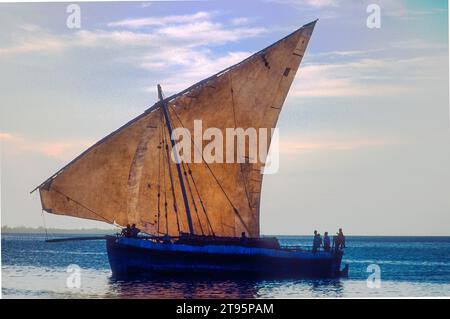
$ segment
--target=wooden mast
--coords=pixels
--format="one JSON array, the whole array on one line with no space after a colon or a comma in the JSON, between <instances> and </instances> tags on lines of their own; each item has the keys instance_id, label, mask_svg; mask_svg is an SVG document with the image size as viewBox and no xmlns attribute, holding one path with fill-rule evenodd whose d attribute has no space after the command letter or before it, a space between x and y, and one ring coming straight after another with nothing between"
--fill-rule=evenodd
<instances>
[{"instance_id":1,"label":"wooden mast","mask_svg":"<svg viewBox=\"0 0 450 319\"><path fill-rule=\"evenodd\" d=\"M172 127L169 115L167 109L167 104L163 97L162 90L160 84L157 85L158 91L158 97L159 97L165 120L166 125L170 136L170 140L172 148L173 157L176 163L177 173L183 198L183 202L185 207L189 229L190 234L194 236L194 232L191 215L188 201L185 187L183 177L180 166L180 162L178 156L175 143L172 137Z\"/></svg>"}]
</instances>

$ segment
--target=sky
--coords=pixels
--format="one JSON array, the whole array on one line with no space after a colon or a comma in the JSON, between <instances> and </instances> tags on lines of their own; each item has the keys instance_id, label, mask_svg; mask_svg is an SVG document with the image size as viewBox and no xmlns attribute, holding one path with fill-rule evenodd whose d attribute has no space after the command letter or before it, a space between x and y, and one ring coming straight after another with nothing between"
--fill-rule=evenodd
<instances>
[{"instance_id":1,"label":"sky","mask_svg":"<svg viewBox=\"0 0 450 319\"><path fill-rule=\"evenodd\" d=\"M161 83L167 96L240 61L312 20L319 19L300 69L288 95L278 125L280 132L280 169L277 174L265 176L261 204L261 233L266 234L308 234L315 230L333 232L341 226L348 235L450 235L450 143L449 112L448 1L261 0L257 1L183 1L108 3L81 3L81 28L69 29L66 24L66 3L0 4L0 67L1 217L2 225L68 228L111 227L103 223L41 213L39 196L29 192L86 148L144 111L157 100L156 84ZM367 28L367 5L377 3L381 10L381 28Z\"/></svg>"}]
</instances>

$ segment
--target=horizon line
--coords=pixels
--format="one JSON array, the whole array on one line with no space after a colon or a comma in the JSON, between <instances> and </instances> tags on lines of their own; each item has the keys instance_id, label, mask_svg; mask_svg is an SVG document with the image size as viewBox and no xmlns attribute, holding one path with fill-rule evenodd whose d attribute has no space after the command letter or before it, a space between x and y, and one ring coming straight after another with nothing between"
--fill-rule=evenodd
<instances>
[{"instance_id":1,"label":"horizon line","mask_svg":"<svg viewBox=\"0 0 450 319\"><path fill-rule=\"evenodd\" d=\"M104 232L109 231L113 232L113 229L93 228L48 228L41 226L37 227L25 226L13 226L3 225L2 224L0 234L4 228L8 228L11 230L17 229L38 230L43 230L52 231L50 230L59 231L66 231L68 235L70 231L100 231ZM353 234L349 233L351 234L346 234L346 236L363 237L450 237L450 234L444 235L426 235L412 234L402 235L381 234L373 235ZM302 237L311 236L314 234L275 234L265 233L267 234L261 234L260 238L266 236L272 236L297 237L301 236ZM4 233L13 233L8 231ZM16 232L19 234L22 232ZM334 234L330 234L330 236Z\"/></svg>"}]
</instances>

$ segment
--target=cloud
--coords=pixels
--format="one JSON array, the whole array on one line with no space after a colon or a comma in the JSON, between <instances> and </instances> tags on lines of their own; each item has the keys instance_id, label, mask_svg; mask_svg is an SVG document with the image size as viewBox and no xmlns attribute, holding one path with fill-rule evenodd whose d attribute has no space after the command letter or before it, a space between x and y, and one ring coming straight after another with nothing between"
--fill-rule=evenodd
<instances>
[{"instance_id":1,"label":"cloud","mask_svg":"<svg viewBox=\"0 0 450 319\"><path fill-rule=\"evenodd\" d=\"M305 64L299 70L299 75L294 82L291 92L291 96L322 97L361 96L380 96L404 94L420 86L428 87L425 82L431 80L444 80L440 71L443 65L447 65L448 57L441 55L412 57L399 59L387 58L371 58L364 56L355 56L350 61L343 61Z\"/></svg>"},{"instance_id":2,"label":"cloud","mask_svg":"<svg viewBox=\"0 0 450 319\"><path fill-rule=\"evenodd\" d=\"M350 50L344 51L346 50L342 50L340 51L334 51L315 53L309 53L307 54L311 57L312 56L316 58L323 57L349 57L367 54L367 51L357 50Z\"/></svg>"},{"instance_id":3,"label":"cloud","mask_svg":"<svg viewBox=\"0 0 450 319\"><path fill-rule=\"evenodd\" d=\"M405 4L400 1L384 0L379 0L377 3L380 7L383 13L387 16L392 17L398 19L404 19L408 20L417 19L422 16L429 15L446 14L448 10L441 8L432 8L424 10L419 10L409 9ZM370 4L370 0L366 1Z\"/></svg>"},{"instance_id":4,"label":"cloud","mask_svg":"<svg viewBox=\"0 0 450 319\"><path fill-rule=\"evenodd\" d=\"M246 17L237 17L239 18L234 18L230 20L230 23L233 25L245 25L249 23L250 21L250 19Z\"/></svg>"},{"instance_id":5,"label":"cloud","mask_svg":"<svg viewBox=\"0 0 450 319\"><path fill-rule=\"evenodd\" d=\"M407 39L409 40L399 41L395 42L390 45L392 48L409 50L439 50L441 49L448 50L448 42L447 44L441 43L436 43L425 41L422 39Z\"/></svg>"},{"instance_id":6,"label":"cloud","mask_svg":"<svg viewBox=\"0 0 450 319\"><path fill-rule=\"evenodd\" d=\"M106 39L120 43L130 43L146 45L150 45L157 48L164 47L169 45L175 47L182 45L187 45L190 47L214 45L237 41L252 37L255 37L267 31L265 28L245 26L250 21L246 18L242 17L230 20L228 24L216 22L213 19L219 14L216 12L207 12L201 11L196 13L187 15L175 15L134 19L127 19L109 23L108 26L125 28L125 30L107 31L103 30L80 33L81 38L87 39L89 43L93 43L96 35L100 41ZM126 29L134 29L134 31L130 31Z\"/></svg>"},{"instance_id":7,"label":"cloud","mask_svg":"<svg viewBox=\"0 0 450 319\"><path fill-rule=\"evenodd\" d=\"M211 46L220 45L259 36L268 30L261 27L243 26L247 21L244 17L224 23L220 23L213 20L217 13L201 11L190 15L155 17L122 20L109 23L114 29L99 29L91 30L85 29L69 34L61 35L53 34L39 27L25 25L20 28L20 32L15 36L10 45L0 48L0 57L9 57L14 55L36 53L58 53L70 48L88 48L94 50L117 49L117 58L126 57L138 66L144 64L135 61L147 52L165 52L176 51L179 47L187 48L193 52L202 51ZM156 65L162 63L168 56L157 54L152 56L159 60L149 61L149 54L145 66L152 64ZM131 55L130 50L134 50Z\"/></svg>"},{"instance_id":8,"label":"cloud","mask_svg":"<svg viewBox=\"0 0 450 319\"><path fill-rule=\"evenodd\" d=\"M144 91L154 92L154 87L146 88L157 82L162 84L166 94L176 93L200 80L236 63L251 55L251 52L239 51L227 51L212 49L215 47L256 37L268 31L265 27L250 27L248 18L242 17L217 22L219 13L201 11L192 14L119 20L109 23L109 27L105 29L84 29L70 33L56 34L37 26L23 25L19 31L19 41L13 41L11 45L0 48L0 59L26 54L57 54L69 51L78 55L97 54L112 56L112 63L126 64L138 69L155 72L148 73L148 78L141 88Z\"/></svg>"},{"instance_id":9,"label":"cloud","mask_svg":"<svg viewBox=\"0 0 450 319\"><path fill-rule=\"evenodd\" d=\"M339 1L337 0L306 0L305 2L306 4L315 8L319 8L326 7L334 6L334 7L339 5Z\"/></svg>"},{"instance_id":10,"label":"cloud","mask_svg":"<svg viewBox=\"0 0 450 319\"><path fill-rule=\"evenodd\" d=\"M239 28L233 28L227 29L221 24L208 21L202 21L204 22L199 22L181 25L174 25L165 27L158 29L156 33L161 36L168 37L174 40L187 40L192 42L196 45L217 44L221 44L229 42L233 42L262 34L266 29L261 27L249 28L251 27Z\"/></svg>"},{"instance_id":11,"label":"cloud","mask_svg":"<svg viewBox=\"0 0 450 319\"><path fill-rule=\"evenodd\" d=\"M165 92L169 94L178 92L203 79L241 61L251 55L251 52L240 51L234 52L229 52L219 57L209 50L197 51L189 49L177 48L169 54L166 54L164 59L160 59L165 62L155 63L150 61L159 61L159 58L151 57L148 62L144 62L142 66L147 69L154 70L163 69L168 73L166 77L160 80ZM146 90L153 92L155 87L151 87ZM163 52L157 54L165 54Z\"/></svg>"},{"instance_id":12,"label":"cloud","mask_svg":"<svg viewBox=\"0 0 450 319\"><path fill-rule=\"evenodd\" d=\"M1 132L0 133L0 141L11 141L9 140L13 139L13 135L11 133Z\"/></svg>"},{"instance_id":13,"label":"cloud","mask_svg":"<svg viewBox=\"0 0 450 319\"><path fill-rule=\"evenodd\" d=\"M214 13L201 11L194 14L184 15L174 15L158 17L154 17L133 19L127 19L108 23L108 27L121 27L130 28L134 29L139 28L151 26L164 26L170 24L180 24L191 23L204 20L209 19L214 15Z\"/></svg>"},{"instance_id":14,"label":"cloud","mask_svg":"<svg viewBox=\"0 0 450 319\"><path fill-rule=\"evenodd\" d=\"M99 49L113 47L150 47L156 44L159 39L154 34L141 32L123 31L112 31L96 30L92 31L88 30L83 30L76 33L73 39L72 44L76 46L86 47L90 47L95 49Z\"/></svg>"},{"instance_id":15,"label":"cloud","mask_svg":"<svg viewBox=\"0 0 450 319\"><path fill-rule=\"evenodd\" d=\"M65 161L71 159L93 144L93 141L87 140L70 140L60 141L56 140L46 141L38 140L20 135L6 132L0 132L0 141L2 145L2 151L6 154L13 155L25 153L34 153Z\"/></svg>"},{"instance_id":16,"label":"cloud","mask_svg":"<svg viewBox=\"0 0 450 319\"><path fill-rule=\"evenodd\" d=\"M341 1L339 0L265 0L266 2L270 2L284 4L292 5L299 8L306 8L311 7L309 8L317 9L327 7L335 7L339 6Z\"/></svg>"},{"instance_id":17,"label":"cloud","mask_svg":"<svg viewBox=\"0 0 450 319\"><path fill-rule=\"evenodd\" d=\"M220 53L212 52L211 47L258 36L267 31L265 28L244 26L250 21L244 17L230 20L227 24L215 22L212 19L217 13L200 12L190 15L140 19L129 19L111 23L112 26L124 26L135 30L95 31L81 31L77 34L81 45L95 47L101 44L109 46L141 46L142 50L120 60L150 71L158 72L158 81L162 83L166 93L174 93L187 87L196 82L248 57L252 52L237 51ZM143 31L142 27L151 26L156 26L150 30ZM155 91L153 86L147 90Z\"/></svg>"},{"instance_id":18,"label":"cloud","mask_svg":"<svg viewBox=\"0 0 450 319\"><path fill-rule=\"evenodd\" d=\"M45 53L52 52L50 53L60 52L67 48L69 44L64 38L56 37L44 31L38 27L25 26L21 29L26 33L16 38L16 43L8 47L0 47L0 58L9 56L14 55L32 53L38 52L39 53Z\"/></svg>"},{"instance_id":19,"label":"cloud","mask_svg":"<svg viewBox=\"0 0 450 319\"><path fill-rule=\"evenodd\" d=\"M308 136L300 137L296 136L295 138L292 137L280 138L279 148L281 153L292 154L317 152L322 151L349 151L362 148L375 147L382 147L399 144L401 142L391 139L387 140L381 139L347 137L343 136L337 139L336 134L328 136L323 136L325 134L321 134L322 136Z\"/></svg>"},{"instance_id":20,"label":"cloud","mask_svg":"<svg viewBox=\"0 0 450 319\"><path fill-rule=\"evenodd\" d=\"M346 4L351 1L333 0L263 0L270 3L274 3L280 5L285 5L295 10L301 15L305 15L308 17L320 17L321 20L330 19L335 19L341 16L341 12L340 7Z\"/></svg>"}]
</instances>

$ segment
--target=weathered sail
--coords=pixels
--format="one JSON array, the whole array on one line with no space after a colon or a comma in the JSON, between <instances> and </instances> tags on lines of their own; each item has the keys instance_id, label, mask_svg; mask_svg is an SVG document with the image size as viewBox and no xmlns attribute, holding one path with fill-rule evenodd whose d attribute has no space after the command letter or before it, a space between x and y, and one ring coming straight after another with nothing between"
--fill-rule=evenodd
<instances>
[{"instance_id":1,"label":"weathered sail","mask_svg":"<svg viewBox=\"0 0 450 319\"><path fill-rule=\"evenodd\" d=\"M94 145L38 187L43 209L50 213L97 220L124 225L134 223L146 233L177 235L181 232L188 232L186 213L174 162L167 160L166 146L169 140L160 102L147 111ZM313 21L288 36L241 62L165 100L173 128L184 127L193 132L194 120L202 120L203 131L210 127L219 128L225 134L225 128L271 128L275 126L284 101L300 64L315 25ZM202 161L198 163L181 164L195 234L214 234L220 236L239 236L242 231L253 237L259 236L259 212L262 177L260 170L264 163L206 163ZM194 146L192 152L199 151Z\"/></svg>"}]
</instances>

